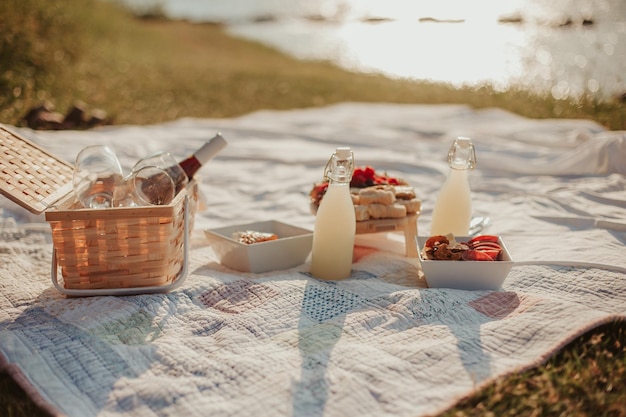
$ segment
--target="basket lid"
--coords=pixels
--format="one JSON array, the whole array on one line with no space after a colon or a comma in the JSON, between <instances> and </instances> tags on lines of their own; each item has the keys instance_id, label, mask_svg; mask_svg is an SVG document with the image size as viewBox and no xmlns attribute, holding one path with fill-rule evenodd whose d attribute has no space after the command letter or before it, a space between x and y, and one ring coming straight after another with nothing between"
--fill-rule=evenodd
<instances>
[{"instance_id":1,"label":"basket lid","mask_svg":"<svg viewBox=\"0 0 626 417\"><path fill-rule=\"evenodd\" d=\"M73 166L57 158L34 143L22 137L0 124L0 193L21 206L36 214L40 214L67 194L72 191Z\"/></svg>"}]
</instances>

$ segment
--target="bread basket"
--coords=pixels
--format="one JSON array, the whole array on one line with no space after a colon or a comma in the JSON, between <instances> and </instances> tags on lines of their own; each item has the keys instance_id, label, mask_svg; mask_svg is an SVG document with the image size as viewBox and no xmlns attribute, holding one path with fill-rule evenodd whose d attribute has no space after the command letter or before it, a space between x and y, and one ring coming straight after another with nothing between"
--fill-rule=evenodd
<instances>
[{"instance_id":1,"label":"bread basket","mask_svg":"<svg viewBox=\"0 0 626 417\"><path fill-rule=\"evenodd\" d=\"M59 291L68 296L125 295L171 291L183 283L187 275L189 237L198 200L198 186L194 180L167 205L139 207L124 207L104 209L86 209L78 206L71 187L73 167L52 155L37 145L4 126L0 126L0 193L37 215L43 213L52 230L53 251L51 266L51 278L54 285Z\"/></svg>"}]
</instances>

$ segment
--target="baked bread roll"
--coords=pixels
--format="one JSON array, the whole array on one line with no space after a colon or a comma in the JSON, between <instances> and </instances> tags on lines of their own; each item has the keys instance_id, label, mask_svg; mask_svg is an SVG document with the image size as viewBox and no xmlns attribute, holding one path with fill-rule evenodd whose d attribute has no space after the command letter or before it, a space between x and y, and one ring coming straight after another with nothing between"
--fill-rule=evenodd
<instances>
[{"instance_id":1,"label":"baked bread roll","mask_svg":"<svg viewBox=\"0 0 626 417\"><path fill-rule=\"evenodd\" d=\"M414 199L406 200L397 200L396 203L405 206L407 214L411 214L418 213L421 209L421 200L420 200L416 198L412 198Z\"/></svg>"},{"instance_id":2,"label":"baked bread roll","mask_svg":"<svg viewBox=\"0 0 626 417\"><path fill-rule=\"evenodd\" d=\"M356 221L364 221L369 219L370 217L369 211L367 205L356 205L354 206L355 210L355 215Z\"/></svg>"},{"instance_id":3,"label":"baked bread roll","mask_svg":"<svg viewBox=\"0 0 626 417\"><path fill-rule=\"evenodd\" d=\"M378 174L372 167L368 166L364 168L355 168L350 185L350 192L355 211L356 222L374 219L401 218L409 214L419 213L421 209L421 201L417 197L414 188L405 181L399 178ZM328 182L315 184L309 195L311 200L312 213L316 211L328 186Z\"/></svg>"},{"instance_id":4,"label":"baked bread roll","mask_svg":"<svg viewBox=\"0 0 626 417\"><path fill-rule=\"evenodd\" d=\"M374 204L378 204L389 205L395 203L396 197L394 187L388 186L376 186L364 188L359 191L359 203L365 205Z\"/></svg>"},{"instance_id":5,"label":"baked bread roll","mask_svg":"<svg viewBox=\"0 0 626 417\"><path fill-rule=\"evenodd\" d=\"M416 195L414 190L413 187L406 185L398 185L394 187L395 189L396 198L398 199L405 200L411 200L416 198Z\"/></svg>"},{"instance_id":6,"label":"baked bread roll","mask_svg":"<svg viewBox=\"0 0 626 417\"><path fill-rule=\"evenodd\" d=\"M367 206L370 217L374 219L389 218L401 218L407 215L406 206L396 203L388 205L378 204L374 204L370 204Z\"/></svg>"}]
</instances>

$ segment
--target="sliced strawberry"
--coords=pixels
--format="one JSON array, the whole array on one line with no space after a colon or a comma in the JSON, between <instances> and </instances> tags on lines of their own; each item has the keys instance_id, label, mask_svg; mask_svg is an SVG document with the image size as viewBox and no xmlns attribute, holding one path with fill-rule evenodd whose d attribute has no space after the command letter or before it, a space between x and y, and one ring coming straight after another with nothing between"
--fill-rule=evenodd
<instances>
[{"instance_id":1,"label":"sliced strawberry","mask_svg":"<svg viewBox=\"0 0 626 417\"><path fill-rule=\"evenodd\" d=\"M480 242L472 245L469 247L473 250L487 254L495 260L499 259L502 252L502 248L499 244L492 242Z\"/></svg>"},{"instance_id":2,"label":"sliced strawberry","mask_svg":"<svg viewBox=\"0 0 626 417\"><path fill-rule=\"evenodd\" d=\"M483 253L487 255L494 260L498 260L500 256L501 252L501 250L482 250L478 249L477 252Z\"/></svg>"},{"instance_id":3,"label":"sliced strawberry","mask_svg":"<svg viewBox=\"0 0 626 417\"><path fill-rule=\"evenodd\" d=\"M502 251L502 247L498 243L498 237L491 235L481 235L469 240L467 243L471 250L481 252L490 256L494 261L500 258Z\"/></svg>"},{"instance_id":4,"label":"sliced strawberry","mask_svg":"<svg viewBox=\"0 0 626 417\"><path fill-rule=\"evenodd\" d=\"M469 240L468 243L481 242L485 242L485 241L497 243L499 239L498 236L492 235L479 235Z\"/></svg>"},{"instance_id":5,"label":"sliced strawberry","mask_svg":"<svg viewBox=\"0 0 626 417\"><path fill-rule=\"evenodd\" d=\"M468 261L494 261L494 258L493 258L487 254L487 253L470 249L471 250L464 251L462 255L463 260Z\"/></svg>"},{"instance_id":6,"label":"sliced strawberry","mask_svg":"<svg viewBox=\"0 0 626 417\"><path fill-rule=\"evenodd\" d=\"M478 252L484 253L488 255L495 260L499 259L500 256L502 252L501 250L478 249L477 249L472 249Z\"/></svg>"},{"instance_id":7,"label":"sliced strawberry","mask_svg":"<svg viewBox=\"0 0 626 417\"><path fill-rule=\"evenodd\" d=\"M473 249L480 249L478 248L486 249L501 250L502 248L499 244L492 242L479 242L477 243L469 244L468 246Z\"/></svg>"}]
</instances>

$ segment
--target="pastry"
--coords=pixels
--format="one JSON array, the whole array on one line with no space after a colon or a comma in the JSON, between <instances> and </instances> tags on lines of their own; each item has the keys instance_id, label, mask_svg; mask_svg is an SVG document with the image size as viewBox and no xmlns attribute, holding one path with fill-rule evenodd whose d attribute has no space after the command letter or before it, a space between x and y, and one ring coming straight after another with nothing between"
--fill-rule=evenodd
<instances>
[{"instance_id":1,"label":"pastry","mask_svg":"<svg viewBox=\"0 0 626 417\"><path fill-rule=\"evenodd\" d=\"M409 200L399 199L395 202L404 206L405 206L407 214L411 214L420 212L421 208L421 200L417 199L418 198L414 198Z\"/></svg>"},{"instance_id":2,"label":"pastry","mask_svg":"<svg viewBox=\"0 0 626 417\"><path fill-rule=\"evenodd\" d=\"M389 205L394 203L396 199L395 191L393 186L374 186L365 188L359 190L359 203L364 205L373 204L380 204Z\"/></svg>"},{"instance_id":3,"label":"pastry","mask_svg":"<svg viewBox=\"0 0 626 417\"><path fill-rule=\"evenodd\" d=\"M405 217L407 213L406 207L400 204L392 204L388 205L378 204L374 203L367 206L370 217L374 219L389 218L398 218Z\"/></svg>"},{"instance_id":4,"label":"pastry","mask_svg":"<svg viewBox=\"0 0 626 417\"><path fill-rule=\"evenodd\" d=\"M396 198L398 199L407 200L411 200L417 197L413 188L413 187L406 185L398 185L394 187L395 191Z\"/></svg>"},{"instance_id":5,"label":"pastry","mask_svg":"<svg viewBox=\"0 0 626 417\"><path fill-rule=\"evenodd\" d=\"M355 217L357 222L360 221L364 221L369 219L370 217L369 210L367 205L356 205L354 206L355 210Z\"/></svg>"},{"instance_id":6,"label":"pastry","mask_svg":"<svg viewBox=\"0 0 626 417\"><path fill-rule=\"evenodd\" d=\"M380 175L370 166L362 168L355 168L350 186L351 199L355 209L355 217L357 222L373 219L401 218L411 214L419 213L421 209L421 200L416 197L415 190L404 180L386 175ZM311 210L315 214L328 186L328 182L315 183L309 194L311 203Z\"/></svg>"}]
</instances>

